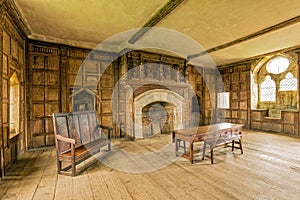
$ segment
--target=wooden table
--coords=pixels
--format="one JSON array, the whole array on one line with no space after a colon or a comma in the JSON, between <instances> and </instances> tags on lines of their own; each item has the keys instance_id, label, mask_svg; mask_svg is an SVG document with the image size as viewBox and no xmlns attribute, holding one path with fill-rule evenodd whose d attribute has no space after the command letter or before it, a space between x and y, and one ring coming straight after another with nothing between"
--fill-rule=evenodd
<instances>
[{"instance_id":1,"label":"wooden table","mask_svg":"<svg viewBox=\"0 0 300 200\"><path fill-rule=\"evenodd\" d=\"M224 129L232 129L232 132L236 132L237 133L242 134L242 128L243 124L223 123L217 123L219 124L215 124L204 126L200 126L187 128L173 131L173 142L175 142L175 152L177 156L182 154L178 153L179 147L180 140L184 142L184 153L182 156L190 160L191 163L193 163L193 143L195 142L204 141L207 135L211 134L217 131L220 131ZM185 142L189 142L189 151L187 154L185 151Z\"/></svg>"}]
</instances>

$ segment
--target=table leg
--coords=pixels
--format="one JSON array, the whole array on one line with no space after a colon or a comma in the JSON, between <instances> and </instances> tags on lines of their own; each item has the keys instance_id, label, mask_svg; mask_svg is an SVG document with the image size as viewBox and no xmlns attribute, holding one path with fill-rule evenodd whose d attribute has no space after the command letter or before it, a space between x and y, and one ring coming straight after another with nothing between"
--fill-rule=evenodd
<instances>
[{"instance_id":1,"label":"table leg","mask_svg":"<svg viewBox=\"0 0 300 200\"><path fill-rule=\"evenodd\" d=\"M191 142L190 145L190 161L192 165L193 163L193 142Z\"/></svg>"},{"instance_id":2,"label":"table leg","mask_svg":"<svg viewBox=\"0 0 300 200\"><path fill-rule=\"evenodd\" d=\"M175 153L177 157L178 155L178 141L175 137Z\"/></svg>"}]
</instances>

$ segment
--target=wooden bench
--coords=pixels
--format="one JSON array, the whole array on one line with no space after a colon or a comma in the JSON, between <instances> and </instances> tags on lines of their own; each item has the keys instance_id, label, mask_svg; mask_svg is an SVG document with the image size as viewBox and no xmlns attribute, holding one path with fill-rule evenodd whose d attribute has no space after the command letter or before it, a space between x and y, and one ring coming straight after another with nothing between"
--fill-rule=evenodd
<instances>
[{"instance_id":1,"label":"wooden bench","mask_svg":"<svg viewBox=\"0 0 300 200\"><path fill-rule=\"evenodd\" d=\"M88 167L88 165L83 167L81 170L76 170L76 165L85 160L89 157L99 152L101 147L107 146L107 150L110 151L110 139L112 132L112 128L110 127L100 125L98 122L97 116L95 111L87 111L85 112L59 113L53 113L53 121L57 154L57 160L58 174L61 174L74 176L78 174ZM70 163L66 166L62 166L63 162Z\"/></svg>"},{"instance_id":2,"label":"wooden bench","mask_svg":"<svg viewBox=\"0 0 300 200\"><path fill-rule=\"evenodd\" d=\"M202 160L204 160L206 148L207 145L209 145L210 151L211 164L213 164L214 163L213 158L214 148L220 147L222 146L226 146L231 143L232 145L232 151L234 151L234 148L240 149L241 150L241 154L243 154L242 143L242 133L241 131L242 127L238 128L234 128L234 129L229 128L217 131L213 133L207 135L204 140L203 152L202 156ZM236 143L240 145L237 148L235 145Z\"/></svg>"}]
</instances>

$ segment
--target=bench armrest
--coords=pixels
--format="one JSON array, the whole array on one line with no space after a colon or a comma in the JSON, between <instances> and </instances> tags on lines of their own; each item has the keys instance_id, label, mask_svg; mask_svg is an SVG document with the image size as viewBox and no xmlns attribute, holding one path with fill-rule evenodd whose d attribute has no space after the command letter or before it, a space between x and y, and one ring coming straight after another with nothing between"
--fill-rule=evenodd
<instances>
[{"instance_id":1,"label":"bench armrest","mask_svg":"<svg viewBox=\"0 0 300 200\"><path fill-rule=\"evenodd\" d=\"M56 137L57 139L68 143L75 144L76 144L76 140L74 139L64 137L60 135L56 135Z\"/></svg>"},{"instance_id":2,"label":"bench armrest","mask_svg":"<svg viewBox=\"0 0 300 200\"><path fill-rule=\"evenodd\" d=\"M111 137L111 133L112 135L113 128L108 126L104 126L100 124L98 124L98 128L100 128L108 130L108 139L112 138Z\"/></svg>"},{"instance_id":3,"label":"bench armrest","mask_svg":"<svg viewBox=\"0 0 300 200\"><path fill-rule=\"evenodd\" d=\"M104 126L99 124L98 126L103 129L112 130L113 130L113 128L108 126Z\"/></svg>"}]
</instances>

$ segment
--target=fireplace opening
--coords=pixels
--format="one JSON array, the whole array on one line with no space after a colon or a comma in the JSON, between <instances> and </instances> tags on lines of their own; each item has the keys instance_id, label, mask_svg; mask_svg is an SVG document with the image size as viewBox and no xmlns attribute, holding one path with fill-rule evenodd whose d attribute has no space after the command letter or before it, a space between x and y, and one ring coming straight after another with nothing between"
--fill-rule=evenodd
<instances>
[{"instance_id":1,"label":"fireplace opening","mask_svg":"<svg viewBox=\"0 0 300 200\"><path fill-rule=\"evenodd\" d=\"M147 105L142 108L142 134L143 138L148 137L150 137L159 134L165 134L170 133L173 129L174 131L175 109L175 105L172 104L167 102L154 102Z\"/></svg>"}]
</instances>

